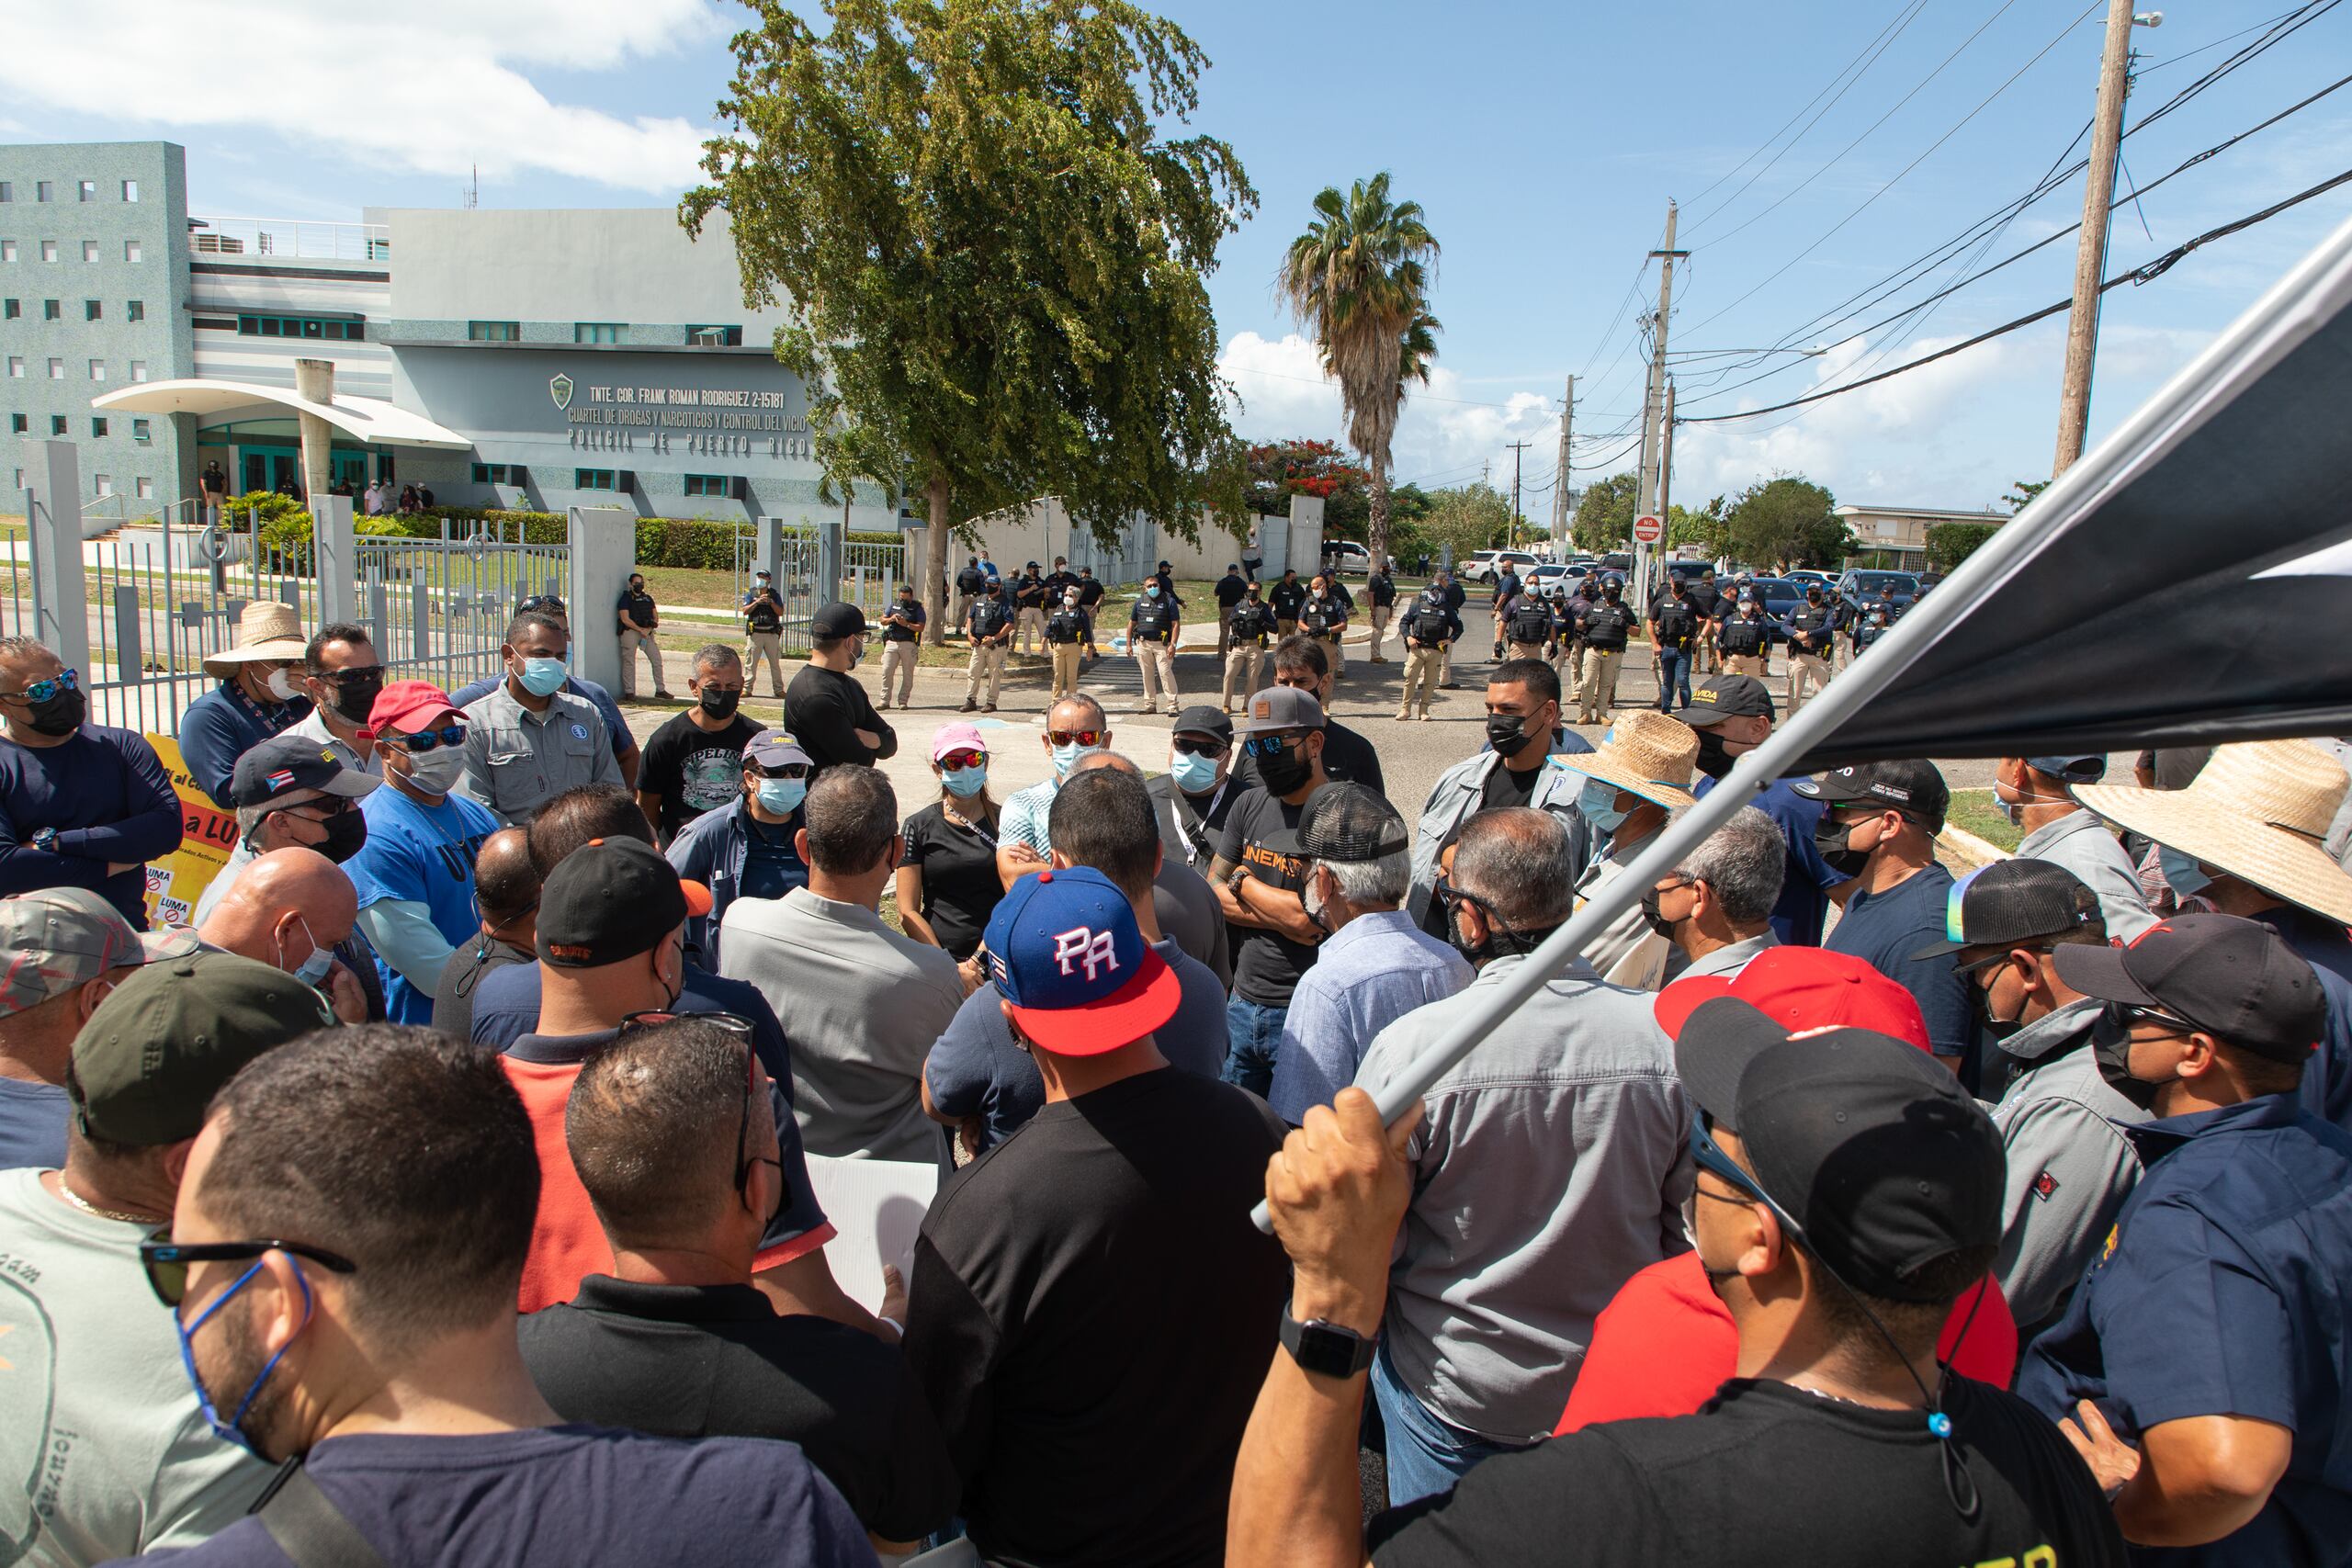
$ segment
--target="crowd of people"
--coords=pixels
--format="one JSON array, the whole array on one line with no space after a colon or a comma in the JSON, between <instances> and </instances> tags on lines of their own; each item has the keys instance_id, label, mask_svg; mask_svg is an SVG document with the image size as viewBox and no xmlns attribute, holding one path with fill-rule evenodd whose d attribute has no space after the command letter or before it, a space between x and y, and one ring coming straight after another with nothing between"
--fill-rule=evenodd
<instances>
[{"instance_id":1,"label":"crowd of people","mask_svg":"<svg viewBox=\"0 0 2352 1568\"><path fill-rule=\"evenodd\" d=\"M152 1552L196 1563L871 1563L1277 1567L1536 1562L2342 1564L2352 1558L2352 791L2341 742L2272 740L2149 753L2122 783L2099 753L2000 758L1992 795L2022 833L2016 854L1978 864L1951 853L1943 770L1908 758L1777 780L1631 898L1623 882L1670 823L1758 747L1832 660L1798 611L1784 703L1751 604L1669 586L1646 615L1662 694L1585 738L1570 708L1607 712L1634 612L1612 583L1570 616L1500 585L1476 747L1417 802L1391 799L1375 747L1327 711L1355 601L1330 578L1216 591L1226 700L1182 705L1164 661L1144 692L1172 721L1125 745L1057 652L1095 643L1087 573L981 570L958 575L976 700L1016 637L1056 652L1038 784L993 788L992 728L953 716L930 737L920 799L891 784L922 605L820 607L774 728L741 713L760 654L713 642L687 663L686 704L637 747L609 694L572 674L565 606L532 600L506 627L497 678L456 693L390 674L364 628L254 605L179 733L189 778L234 820L235 850L183 927L150 924L144 869L181 842L172 782L141 736L92 722L77 672L27 637L0 652L0 1561L82 1565ZM854 1299L810 1158L914 1166L935 1194L878 1302ZM1367 591L1374 660L1395 615L1412 711L1452 681L1461 590L1443 576L1412 599ZM1374 1103L1503 990L1526 998L1388 1126ZM1546 939L1599 897L1627 906L1548 979L1528 974ZM1129 620L1131 647L1172 646L1182 606L1155 580ZM617 630L651 641L654 607L622 600ZM854 673L882 642L882 702Z\"/></svg>"}]
</instances>

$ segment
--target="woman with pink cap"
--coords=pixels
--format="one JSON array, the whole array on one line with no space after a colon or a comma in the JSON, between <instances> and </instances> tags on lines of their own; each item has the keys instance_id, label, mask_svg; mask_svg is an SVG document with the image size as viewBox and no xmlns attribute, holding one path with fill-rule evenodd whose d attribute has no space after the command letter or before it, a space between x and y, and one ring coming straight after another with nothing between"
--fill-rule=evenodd
<instances>
[{"instance_id":1,"label":"woman with pink cap","mask_svg":"<svg viewBox=\"0 0 2352 1568\"><path fill-rule=\"evenodd\" d=\"M930 767L942 784L938 801L912 814L902 825L906 849L896 874L895 896L903 929L910 937L944 949L960 961L969 960L1003 891L996 868L998 807L987 790L989 751L980 730L971 723L958 722L943 726L933 741Z\"/></svg>"}]
</instances>

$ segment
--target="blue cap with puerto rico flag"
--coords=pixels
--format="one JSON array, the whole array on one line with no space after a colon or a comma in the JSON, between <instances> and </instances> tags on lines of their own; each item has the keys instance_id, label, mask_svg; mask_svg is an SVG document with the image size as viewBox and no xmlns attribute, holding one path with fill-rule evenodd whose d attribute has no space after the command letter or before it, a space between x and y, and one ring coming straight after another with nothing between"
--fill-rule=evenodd
<instances>
[{"instance_id":1,"label":"blue cap with puerto rico flag","mask_svg":"<svg viewBox=\"0 0 2352 1568\"><path fill-rule=\"evenodd\" d=\"M1091 866L1043 871L1018 879L997 906L985 931L984 946L990 974L1022 1036L1036 1047L1065 1056L1105 1054L1140 1039L1166 1023L1176 1010L1182 989L1176 972L1144 941L1127 897L1105 874Z\"/></svg>"}]
</instances>

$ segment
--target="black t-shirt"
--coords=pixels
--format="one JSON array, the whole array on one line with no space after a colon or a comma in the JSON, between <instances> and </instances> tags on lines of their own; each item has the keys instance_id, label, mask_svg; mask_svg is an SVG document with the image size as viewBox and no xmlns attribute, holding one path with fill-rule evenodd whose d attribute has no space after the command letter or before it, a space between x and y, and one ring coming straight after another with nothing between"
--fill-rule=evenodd
<instances>
[{"instance_id":1,"label":"black t-shirt","mask_svg":"<svg viewBox=\"0 0 2352 1568\"><path fill-rule=\"evenodd\" d=\"M2054 1425L2008 1393L1951 1377L1944 1403L1981 1505L1973 1521L1962 1517L1948 1496L1939 1446L1919 1411L1873 1409L1826 1399L1785 1383L1733 1379L1696 1416L1611 1422L1484 1461L1450 1493L1381 1517L1371 1528L1372 1560L1382 1568L1494 1568L1573 1561L1600 1568L1886 1568L2011 1562L2095 1568L2126 1562L2123 1544L2097 1483Z\"/></svg>"},{"instance_id":2,"label":"black t-shirt","mask_svg":"<svg viewBox=\"0 0 2352 1568\"><path fill-rule=\"evenodd\" d=\"M967 829L947 819L943 805L935 802L909 817L902 826L905 845L900 865L919 867L922 876L922 914L932 925L943 946L959 960L969 957L980 941L988 920L1004 893L995 863L996 840L992 825Z\"/></svg>"},{"instance_id":3,"label":"black t-shirt","mask_svg":"<svg viewBox=\"0 0 2352 1568\"><path fill-rule=\"evenodd\" d=\"M882 635L885 642L912 642L919 637L921 628L927 621L927 613L920 603L910 601L892 601L888 612L906 618L906 625L887 621L883 623Z\"/></svg>"},{"instance_id":4,"label":"black t-shirt","mask_svg":"<svg viewBox=\"0 0 2352 1568\"><path fill-rule=\"evenodd\" d=\"M445 965L435 991L431 1027L458 1040L470 1040L474 994L484 977L500 969L536 962L535 952L500 940L486 938L479 931L459 943Z\"/></svg>"},{"instance_id":5,"label":"black t-shirt","mask_svg":"<svg viewBox=\"0 0 2352 1568\"><path fill-rule=\"evenodd\" d=\"M520 1318L519 1336L525 1363L540 1393L563 1420L677 1438L737 1437L775 1438L797 1443L868 1529L890 1540L914 1540L944 1525L954 1514L959 1486L936 1421L898 1349L865 1333L813 1314L779 1315L765 1295L750 1284L701 1287L644 1284L594 1273L582 1280L576 1299Z\"/></svg>"},{"instance_id":6,"label":"black t-shirt","mask_svg":"<svg viewBox=\"0 0 2352 1568\"><path fill-rule=\"evenodd\" d=\"M1230 1479L1238 1441L1272 1354L1289 1274L1281 1248L1248 1220L1284 1129L1262 1101L1233 1087L1167 1067L1046 1106L1027 1124L949 1180L931 1207L915 1250L904 1353L937 1414L965 1484L962 1506L974 1542L988 1558L1021 1562L1121 1564L1121 1568L1208 1568L1222 1562Z\"/></svg>"},{"instance_id":7,"label":"black t-shirt","mask_svg":"<svg viewBox=\"0 0 2352 1568\"><path fill-rule=\"evenodd\" d=\"M657 623L654 602L650 595L641 592L625 592L619 598L617 609L626 613L639 629L650 630ZM620 624L616 615L616 629Z\"/></svg>"},{"instance_id":8,"label":"black t-shirt","mask_svg":"<svg viewBox=\"0 0 2352 1568\"><path fill-rule=\"evenodd\" d=\"M1385 795L1385 781L1377 749L1367 738L1334 720L1327 718L1322 759L1325 772L1330 782L1361 784ZM1253 761L1246 751L1239 751L1230 771L1235 785L1257 785L1260 782Z\"/></svg>"},{"instance_id":9,"label":"black t-shirt","mask_svg":"<svg viewBox=\"0 0 2352 1568\"><path fill-rule=\"evenodd\" d=\"M1546 769L1540 765L1520 773L1498 761L1488 773L1482 790L1482 809L1529 807ZM1536 742L1530 741L1528 750L1541 750Z\"/></svg>"},{"instance_id":10,"label":"black t-shirt","mask_svg":"<svg viewBox=\"0 0 2352 1568\"><path fill-rule=\"evenodd\" d=\"M764 728L737 713L723 730L709 733L695 726L688 714L678 713L660 726L643 745L638 790L660 795L659 830L665 845L686 822L731 803L742 792L742 750Z\"/></svg>"},{"instance_id":11,"label":"black t-shirt","mask_svg":"<svg viewBox=\"0 0 2352 1568\"><path fill-rule=\"evenodd\" d=\"M1091 609L1101 602L1106 591L1102 581L1090 576L1081 576L1077 581L1080 607Z\"/></svg>"},{"instance_id":12,"label":"black t-shirt","mask_svg":"<svg viewBox=\"0 0 2352 1568\"><path fill-rule=\"evenodd\" d=\"M1307 596L1307 590L1304 584L1294 581L1282 581L1275 583L1266 593L1267 600L1273 607L1278 617L1286 620L1296 619L1300 606Z\"/></svg>"},{"instance_id":13,"label":"black t-shirt","mask_svg":"<svg viewBox=\"0 0 2352 1568\"><path fill-rule=\"evenodd\" d=\"M1044 602L1046 588L1042 579L1024 574L1012 581L1010 591L1017 607L1023 609L1041 606Z\"/></svg>"},{"instance_id":14,"label":"black t-shirt","mask_svg":"<svg viewBox=\"0 0 2352 1568\"><path fill-rule=\"evenodd\" d=\"M1239 603L1245 595L1248 581L1238 574L1228 573L1218 580L1214 588L1216 601L1220 606L1228 608Z\"/></svg>"},{"instance_id":15,"label":"black t-shirt","mask_svg":"<svg viewBox=\"0 0 2352 1568\"><path fill-rule=\"evenodd\" d=\"M1366 581L1367 595L1374 608L1385 608L1393 605L1396 598L1396 593L1392 579L1385 573L1373 573Z\"/></svg>"},{"instance_id":16,"label":"black t-shirt","mask_svg":"<svg viewBox=\"0 0 2352 1568\"><path fill-rule=\"evenodd\" d=\"M1299 853L1296 829L1306 804L1290 805L1253 782L1238 795L1228 816L1218 847L1218 858L1249 870L1255 878L1282 892L1295 895L1303 886L1306 863ZM1286 1008L1299 976L1314 964L1318 950L1262 927L1236 925L1235 994L1261 1007Z\"/></svg>"},{"instance_id":17,"label":"black t-shirt","mask_svg":"<svg viewBox=\"0 0 2352 1568\"><path fill-rule=\"evenodd\" d=\"M812 761L812 773L828 766L844 764L868 765L896 754L896 733L876 713L865 688L849 673L808 664L797 672L787 686L784 708L785 726ZM851 732L860 728L882 737L880 749L870 749Z\"/></svg>"}]
</instances>

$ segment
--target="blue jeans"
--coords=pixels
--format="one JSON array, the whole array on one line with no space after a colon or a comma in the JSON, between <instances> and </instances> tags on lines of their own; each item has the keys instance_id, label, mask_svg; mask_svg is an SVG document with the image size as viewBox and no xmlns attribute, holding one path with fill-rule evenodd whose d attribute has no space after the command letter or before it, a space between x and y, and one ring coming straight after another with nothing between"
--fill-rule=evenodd
<instances>
[{"instance_id":1,"label":"blue jeans","mask_svg":"<svg viewBox=\"0 0 2352 1568\"><path fill-rule=\"evenodd\" d=\"M1275 1058L1287 1009L1258 1005L1235 995L1228 1001L1227 1011L1229 1048L1222 1071L1223 1079L1263 1098L1270 1094Z\"/></svg>"},{"instance_id":2,"label":"blue jeans","mask_svg":"<svg viewBox=\"0 0 2352 1568\"><path fill-rule=\"evenodd\" d=\"M1481 1461L1495 1454L1517 1451L1529 1445L1498 1443L1458 1428L1431 1413L1402 1382L1396 1371L1385 1337L1370 1371L1370 1385L1385 1429L1385 1465L1390 1507L1401 1507L1419 1499L1446 1494Z\"/></svg>"},{"instance_id":3,"label":"blue jeans","mask_svg":"<svg viewBox=\"0 0 2352 1568\"><path fill-rule=\"evenodd\" d=\"M1659 711L1670 711L1672 694L1679 682L1681 705L1688 708L1691 702L1690 668L1693 660L1688 650L1660 649L1657 654L1659 680Z\"/></svg>"}]
</instances>

